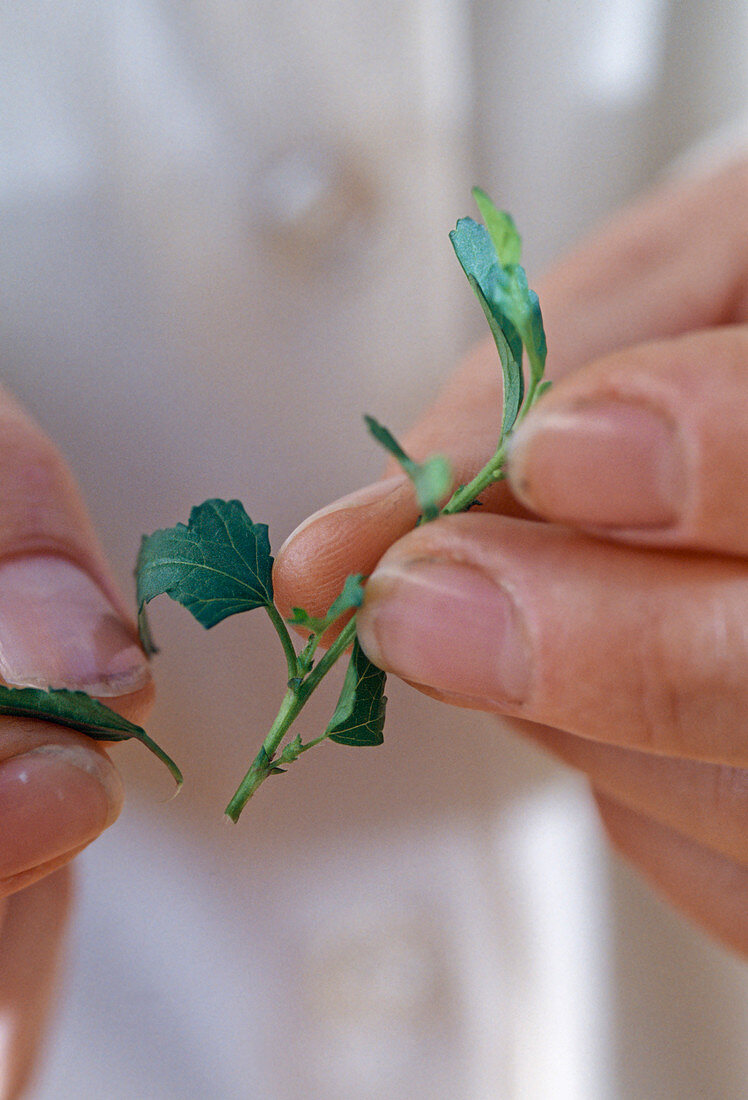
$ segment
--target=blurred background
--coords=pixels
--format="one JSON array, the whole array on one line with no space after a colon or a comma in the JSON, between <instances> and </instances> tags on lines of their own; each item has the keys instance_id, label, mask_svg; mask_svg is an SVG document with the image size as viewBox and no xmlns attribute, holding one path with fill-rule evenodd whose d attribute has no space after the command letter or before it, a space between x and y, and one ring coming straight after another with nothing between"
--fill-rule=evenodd
<instances>
[{"instance_id":1,"label":"blurred background","mask_svg":"<svg viewBox=\"0 0 748 1100\"><path fill-rule=\"evenodd\" d=\"M67 453L118 575L127 591L141 534L186 518L192 505L209 496L238 496L278 545L309 512L378 475L382 459L360 422L365 410L400 432L484 328L446 237L458 217L473 212L469 187L478 182L517 218L531 278L592 226L699 145L713 156L728 149L748 108L748 6L744 0L375 0L201 0L91 0L12 3L0 1L0 343L4 379ZM243 616L204 634L179 606L154 609L159 700L149 728L182 765L187 781L179 800L167 804L170 780L137 745L114 748L130 794L122 819L79 860L79 894L58 1015L31 1100L209 1100L697 1100L744 1098L748 1069L748 974L745 967L668 910L604 846L583 783L482 716L445 708L392 684L385 746L364 752L327 744L261 793L235 829L222 824L222 810L274 715L285 668L263 617ZM334 704L334 689L304 723L314 731ZM456 746L468 761L455 775Z\"/></svg>"}]
</instances>

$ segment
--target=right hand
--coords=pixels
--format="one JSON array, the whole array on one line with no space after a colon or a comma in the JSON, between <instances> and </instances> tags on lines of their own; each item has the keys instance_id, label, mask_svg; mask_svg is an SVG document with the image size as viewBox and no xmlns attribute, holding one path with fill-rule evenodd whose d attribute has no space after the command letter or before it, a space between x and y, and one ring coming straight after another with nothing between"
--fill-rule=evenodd
<instances>
[{"instance_id":1,"label":"right hand","mask_svg":"<svg viewBox=\"0 0 748 1100\"><path fill-rule=\"evenodd\" d=\"M357 616L358 640L374 663L441 701L509 716L515 728L587 774L611 840L673 905L736 950L748 954L748 887L746 710L748 699L745 622L748 591L745 511L748 336L748 160L708 177L674 184L640 201L549 273L541 291L554 387L517 431L505 481L481 495L482 508L414 528L419 506L404 476L383 480L324 509L298 527L275 558L274 586L280 610L296 605L321 615L350 572L369 575L365 601ZM417 461L438 451L450 457L458 484L471 479L495 449L500 385L494 349L485 343L468 361L402 443Z\"/></svg>"},{"instance_id":2,"label":"right hand","mask_svg":"<svg viewBox=\"0 0 748 1100\"><path fill-rule=\"evenodd\" d=\"M148 666L127 608L111 577L72 476L54 446L8 394L0 391L0 681L15 686L64 687L86 691L139 724L149 711L153 693ZM48 1010L71 897L70 861L118 817L123 797L121 781L108 756L96 742L77 732L44 722L0 717L0 1016L3 1031L0 1046L0 1100L21 1096L35 1058Z\"/></svg>"}]
</instances>

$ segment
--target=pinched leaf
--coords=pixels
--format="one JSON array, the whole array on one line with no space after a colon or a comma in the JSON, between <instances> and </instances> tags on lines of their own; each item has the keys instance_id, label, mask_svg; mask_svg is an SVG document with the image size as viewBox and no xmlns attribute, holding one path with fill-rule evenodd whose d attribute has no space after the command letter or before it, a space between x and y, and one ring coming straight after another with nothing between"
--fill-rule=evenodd
<instances>
[{"instance_id":1,"label":"pinched leaf","mask_svg":"<svg viewBox=\"0 0 748 1100\"><path fill-rule=\"evenodd\" d=\"M321 634L337 619L347 611L361 606L364 598L363 574L351 574L346 578L343 588L323 618L314 617L301 608L294 607L292 617L287 620L291 625L304 627L312 633L317 635Z\"/></svg>"},{"instance_id":2,"label":"pinched leaf","mask_svg":"<svg viewBox=\"0 0 748 1100\"><path fill-rule=\"evenodd\" d=\"M327 620L331 622L338 618L347 611L361 606L364 599L363 574L352 574L347 576L342 590L327 612Z\"/></svg>"},{"instance_id":3,"label":"pinched leaf","mask_svg":"<svg viewBox=\"0 0 748 1100\"><path fill-rule=\"evenodd\" d=\"M164 593L187 608L204 627L209 628L231 615L263 606L271 606L273 601L272 566L267 524L254 524L238 500L210 499L193 508L187 526L180 523L171 528L159 530L142 539L136 570L141 640L149 653L153 648L144 613L145 605L157 595Z\"/></svg>"},{"instance_id":4,"label":"pinched leaf","mask_svg":"<svg viewBox=\"0 0 748 1100\"><path fill-rule=\"evenodd\" d=\"M75 729L97 740L110 741L120 741L133 738L141 742L166 765L179 787L183 781L180 770L167 754L155 743L143 729L83 692L61 689L13 688L0 685L0 714L41 720Z\"/></svg>"},{"instance_id":5,"label":"pinched leaf","mask_svg":"<svg viewBox=\"0 0 748 1100\"><path fill-rule=\"evenodd\" d=\"M352 746L373 746L383 743L383 731L387 701L384 692L386 673L370 662L359 645L358 640L355 640L341 693L334 713L326 731L331 741Z\"/></svg>"},{"instance_id":6,"label":"pinched leaf","mask_svg":"<svg viewBox=\"0 0 748 1100\"><path fill-rule=\"evenodd\" d=\"M473 187L472 193L492 242L500 264L504 267L520 263L522 246L521 239L512 218L507 212L499 210L485 192L481 188Z\"/></svg>"},{"instance_id":7,"label":"pinched leaf","mask_svg":"<svg viewBox=\"0 0 748 1100\"><path fill-rule=\"evenodd\" d=\"M447 459L440 455L431 456L423 463L418 463L409 457L389 430L372 417L365 414L364 418L368 429L377 441L394 457L412 480L424 520L432 520L438 515L441 504L449 492L452 482L451 470Z\"/></svg>"}]
</instances>

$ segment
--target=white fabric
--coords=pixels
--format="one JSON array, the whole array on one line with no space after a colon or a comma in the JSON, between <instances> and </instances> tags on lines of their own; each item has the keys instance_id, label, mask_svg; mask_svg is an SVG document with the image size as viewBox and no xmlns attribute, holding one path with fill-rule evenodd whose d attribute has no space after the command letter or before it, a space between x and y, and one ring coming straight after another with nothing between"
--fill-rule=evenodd
<instances>
[{"instance_id":1,"label":"white fabric","mask_svg":"<svg viewBox=\"0 0 748 1100\"><path fill-rule=\"evenodd\" d=\"M402 429L482 328L446 238L457 216L470 212L469 187L480 181L518 218L534 272L592 223L648 182L690 144L735 116L748 102L748 7L738 0L625 0L564 3L437 0L259 3L80 0L0 5L3 99L0 144L2 350L6 380L67 452L123 584L128 584L140 533L186 518L191 505L208 496L239 496L279 543L307 512L375 476L381 459L360 425L363 410ZM236 830L223 826L221 813L272 715L284 669L263 621L227 621L208 636L170 604L155 611L160 699L150 728L183 765L188 786L174 804L156 764L130 745L117 752L131 796L122 820L81 859L81 897L59 1018L33 1100L221 1098L228 1100L508 1100L736 1096L748 1072L745 1014L748 989L740 968L653 900L631 876L610 865L581 785L477 716L441 708L393 686L386 745L370 753L325 746L260 794ZM310 715L309 729L323 720L329 700Z\"/></svg>"}]
</instances>

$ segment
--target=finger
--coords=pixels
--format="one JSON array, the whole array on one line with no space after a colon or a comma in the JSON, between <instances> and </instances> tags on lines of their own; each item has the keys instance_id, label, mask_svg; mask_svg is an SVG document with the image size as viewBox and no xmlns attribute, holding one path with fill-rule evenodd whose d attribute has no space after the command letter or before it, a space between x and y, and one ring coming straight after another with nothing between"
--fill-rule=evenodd
<instances>
[{"instance_id":1,"label":"finger","mask_svg":"<svg viewBox=\"0 0 748 1100\"><path fill-rule=\"evenodd\" d=\"M147 710L152 694L150 676L134 625L106 565L72 477L51 442L9 396L0 391L0 679L15 686L60 687L85 690L137 720ZM50 724L2 718L0 730L0 892L7 893L56 866L90 840L118 815L122 797L121 786L107 757L92 740Z\"/></svg>"},{"instance_id":2,"label":"finger","mask_svg":"<svg viewBox=\"0 0 748 1100\"><path fill-rule=\"evenodd\" d=\"M558 379L597 357L657 337L669 337L698 328L748 320L748 159L704 180L663 187L618 216L546 276L539 288L549 346L548 376ZM402 481L381 488L369 487L312 517L293 533L279 552L274 569L274 584L279 606L289 611L294 604L320 615L327 609L349 573L367 572L388 546L412 526L418 513L412 493ZM495 347L487 340L467 359L415 427L403 438L407 450L418 460L437 452L449 456L457 483L469 480L493 453L497 439L501 405L501 384ZM482 496L484 510L524 514L501 483Z\"/></svg>"},{"instance_id":3,"label":"finger","mask_svg":"<svg viewBox=\"0 0 748 1100\"><path fill-rule=\"evenodd\" d=\"M722 324L748 322L748 157L714 175L693 181L666 184L613 218L609 225L596 231L547 274L538 287L548 341L547 376L556 381L594 359L635 344ZM492 343L487 340L467 361L405 441L419 459L444 446L447 452L474 465L488 458L497 433L500 398L500 376Z\"/></svg>"},{"instance_id":4,"label":"finger","mask_svg":"<svg viewBox=\"0 0 748 1100\"><path fill-rule=\"evenodd\" d=\"M386 553L368 583L365 601L357 616L358 637L369 658L382 668L476 706L527 719L582 736L652 752L741 766L748 764L745 716L748 709L747 636L748 578L741 562L688 555L660 555L596 541L553 525L474 513L444 518L408 534Z\"/></svg>"},{"instance_id":5,"label":"finger","mask_svg":"<svg viewBox=\"0 0 748 1100\"><path fill-rule=\"evenodd\" d=\"M0 897L16 893L65 864L115 821L122 807L123 791L119 775L102 748L83 735L45 723L4 719L0 728Z\"/></svg>"},{"instance_id":6,"label":"finger","mask_svg":"<svg viewBox=\"0 0 748 1100\"><path fill-rule=\"evenodd\" d=\"M0 675L9 684L80 689L98 697L118 697L145 689L150 683L150 676L127 605L112 578L73 479L60 454L12 398L0 390L0 662Z\"/></svg>"},{"instance_id":7,"label":"finger","mask_svg":"<svg viewBox=\"0 0 748 1100\"><path fill-rule=\"evenodd\" d=\"M9 900L0 927L0 1083L0 1100L15 1100L25 1094L48 1020L58 969L61 949L70 908L70 875L67 869L55 873Z\"/></svg>"},{"instance_id":8,"label":"finger","mask_svg":"<svg viewBox=\"0 0 748 1100\"><path fill-rule=\"evenodd\" d=\"M748 546L748 326L733 326L640 346L606 357L560 382L531 413L514 436L508 470L511 487L529 508L546 518L632 542L747 554Z\"/></svg>"},{"instance_id":9,"label":"finger","mask_svg":"<svg viewBox=\"0 0 748 1100\"><path fill-rule=\"evenodd\" d=\"M748 870L670 829L597 793L596 799L607 834L621 854L638 868L655 888L677 909L733 950L748 955Z\"/></svg>"},{"instance_id":10,"label":"finger","mask_svg":"<svg viewBox=\"0 0 748 1100\"><path fill-rule=\"evenodd\" d=\"M714 326L748 321L748 156L696 179L669 181L630 206L593 234L557 266L540 288L540 300L553 332L558 330L559 345L554 355L553 376L558 378L588 361L625 346Z\"/></svg>"},{"instance_id":11,"label":"finger","mask_svg":"<svg viewBox=\"0 0 748 1100\"><path fill-rule=\"evenodd\" d=\"M528 737L568 765L584 773L598 792L726 857L748 868L748 770L664 757L596 742L532 723L514 720L513 724L522 735Z\"/></svg>"}]
</instances>

